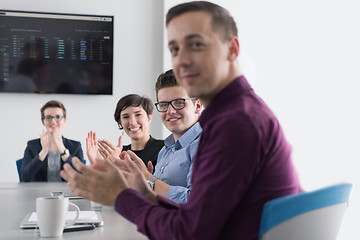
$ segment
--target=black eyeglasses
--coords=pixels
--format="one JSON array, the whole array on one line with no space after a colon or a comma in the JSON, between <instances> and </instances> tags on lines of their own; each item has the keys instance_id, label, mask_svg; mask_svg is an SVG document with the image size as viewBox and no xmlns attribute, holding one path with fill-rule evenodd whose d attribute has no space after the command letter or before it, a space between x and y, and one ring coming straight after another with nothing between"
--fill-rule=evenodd
<instances>
[{"instance_id":1,"label":"black eyeglasses","mask_svg":"<svg viewBox=\"0 0 360 240\"><path fill-rule=\"evenodd\" d=\"M195 100L198 98L185 98L187 99L182 98L178 98L170 101L163 101L155 103L156 109L160 112L165 112L168 110L169 104L176 110L180 110L184 108L185 106L185 101L188 100Z\"/></svg>"},{"instance_id":2,"label":"black eyeglasses","mask_svg":"<svg viewBox=\"0 0 360 240\"><path fill-rule=\"evenodd\" d=\"M43 121L44 120L48 122L51 122L53 118L54 119L57 121L59 121L63 119L65 117L62 115L57 115L53 116L49 115L47 115L43 117Z\"/></svg>"}]
</instances>

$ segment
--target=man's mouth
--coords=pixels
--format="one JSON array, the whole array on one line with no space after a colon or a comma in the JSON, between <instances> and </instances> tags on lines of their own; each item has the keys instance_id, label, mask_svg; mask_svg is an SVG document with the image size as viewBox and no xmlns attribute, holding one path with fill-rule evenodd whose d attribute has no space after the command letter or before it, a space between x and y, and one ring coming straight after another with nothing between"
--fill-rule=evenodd
<instances>
[{"instance_id":1,"label":"man's mouth","mask_svg":"<svg viewBox=\"0 0 360 240\"><path fill-rule=\"evenodd\" d=\"M166 121L173 122L179 120L181 118L170 118Z\"/></svg>"},{"instance_id":2,"label":"man's mouth","mask_svg":"<svg viewBox=\"0 0 360 240\"><path fill-rule=\"evenodd\" d=\"M181 79L187 82L191 82L192 81L197 77L198 77L199 74L195 73L189 73L187 74L183 74L181 77Z\"/></svg>"}]
</instances>

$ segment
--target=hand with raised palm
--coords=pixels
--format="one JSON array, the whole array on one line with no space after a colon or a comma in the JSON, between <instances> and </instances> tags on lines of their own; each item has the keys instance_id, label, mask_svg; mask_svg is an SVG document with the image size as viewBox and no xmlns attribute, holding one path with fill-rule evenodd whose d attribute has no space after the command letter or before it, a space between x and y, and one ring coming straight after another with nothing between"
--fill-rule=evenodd
<instances>
[{"instance_id":1,"label":"hand with raised palm","mask_svg":"<svg viewBox=\"0 0 360 240\"><path fill-rule=\"evenodd\" d=\"M86 139L86 152L89 160L92 166L96 166L96 163L104 159L100 153L99 150L97 137L96 132L90 131Z\"/></svg>"},{"instance_id":2,"label":"hand with raised palm","mask_svg":"<svg viewBox=\"0 0 360 240\"><path fill-rule=\"evenodd\" d=\"M101 154L104 159L109 157L112 156L115 158L119 158L123 148L122 145L122 137L121 135L118 139L118 145L116 146L109 141L104 139L105 140L99 140L99 144L98 145L100 154Z\"/></svg>"}]
</instances>

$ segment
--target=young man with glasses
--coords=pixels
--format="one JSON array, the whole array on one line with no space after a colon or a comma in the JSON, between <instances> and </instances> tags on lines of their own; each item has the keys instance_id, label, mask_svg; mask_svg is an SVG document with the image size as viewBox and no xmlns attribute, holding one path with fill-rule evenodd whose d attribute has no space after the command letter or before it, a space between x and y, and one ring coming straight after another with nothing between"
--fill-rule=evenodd
<instances>
[{"instance_id":1,"label":"young man with glasses","mask_svg":"<svg viewBox=\"0 0 360 240\"><path fill-rule=\"evenodd\" d=\"M159 152L154 175L151 175L142 162L137 162L151 188L160 195L178 203L183 203L187 202L191 189L191 177L193 160L196 153L202 130L198 122L199 114L203 106L197 98L190 98L183 87L179 85L174 76L171 69L158 77L155 89L158 102L154 104L160 113L161 120L165 126L172 134L167 137L164 141L165 145Z\"/></svg>"},{"instance_id":2,"label":"young man with glasses","mask_svg":"<svg viewBox=\"0 0 360 240\"><path fill-rule=\"evenodd\" d=\"M146 183L132 176L140 171L129 157L124 158L132 174L121 174L109 163L104 162L101 169L91 169L77 161L75 164L81 175L68 166L62 174L70 183L70 187L74 192L92 200L113 206L119 214L137 225L137 229L152 239L230 239L253 240L258 238L262 210L265 203L275 198L301 192L301 188L297 174L291 159L291 146L287 141L278 120L269 108L255 93L241 72L237 59L240 49L235 22L227 10L213 3L200 1L183 3L172 8L167 13L166 20L168 47L172 56L173 72L190 97L198 97L205 107L199 119L203 130L193 165L192 180L192 192L186 204L176 204L155 194L146 187ZM99 178L106 182L91 181ZM118 184L109 186L111 181Z\"/></svg>"}]
</instances>

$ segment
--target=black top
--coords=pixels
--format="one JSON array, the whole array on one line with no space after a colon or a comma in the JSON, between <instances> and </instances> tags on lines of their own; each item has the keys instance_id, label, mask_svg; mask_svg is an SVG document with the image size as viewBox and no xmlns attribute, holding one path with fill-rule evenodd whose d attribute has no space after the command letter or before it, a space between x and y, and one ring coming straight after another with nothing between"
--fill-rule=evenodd
<instances>
[{"instance_id":1,"label":"black top","mask_svg":"<svg viewBox=\"0 0 360 240\"><path fill-rule=\"evenodd\" d=\"M156 167L155 166L157 162L157 157L159 152L164 145L164 144L163 140L159 140L154 138L150 136L150 138L148 142L146 144L144 149L136 151L132 150L138 157L142 159L146 166L147 166L148 161L151 161L154 167ZM129 145L123 146L123 151L131 150L131 144Z\"/></svg>"}]
</instances>

